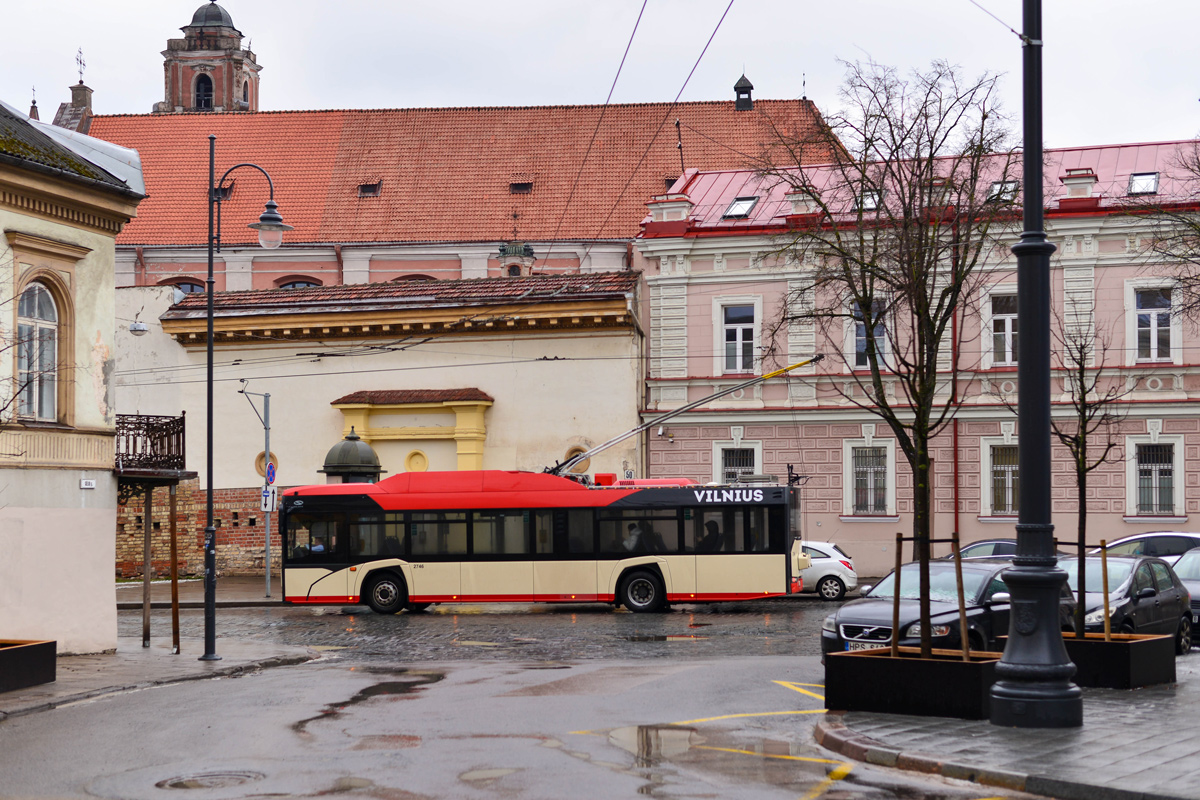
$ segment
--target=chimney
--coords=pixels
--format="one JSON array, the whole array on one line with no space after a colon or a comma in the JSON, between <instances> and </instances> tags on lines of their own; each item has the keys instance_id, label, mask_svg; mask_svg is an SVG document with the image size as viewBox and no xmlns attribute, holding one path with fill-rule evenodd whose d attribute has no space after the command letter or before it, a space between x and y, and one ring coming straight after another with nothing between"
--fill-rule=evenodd
<instances>
[{"instance_id":1,"label":"chimney","mask_svg":"<svg viewBox=\"0 0 1200 800\"><path fill-rule=\"evenodd\" d=\"M1060 180L1067 188L1068 198L1089 198L1093 196L1093 189L1099 178L1091 167L1083 167L1081 168L1068 168L1063 176L1060 176Z\"/></svg>"},{"instance_id":2,"label":"chimney","mask_svg":"<svg viewBox=\"0 0 1200 800\"><path fill-rule=\"evenodd\" d=\"M91 100L93 90L85 85L82 81L71 87L72 96L71 107L85 109L90 112L92 107Z\"/></svg>"},{"instance_id":3,"label":"chimney","mask_svg":"<svg viewBox=\"0 0 1200 800\"><path fill-rule=\"evenodd\" d=\"M740 111L753 110L753 102L751 94L754 87L744 74L743 74L734 86L736 95L735 110Z\"/></svg>"}]
</instances>

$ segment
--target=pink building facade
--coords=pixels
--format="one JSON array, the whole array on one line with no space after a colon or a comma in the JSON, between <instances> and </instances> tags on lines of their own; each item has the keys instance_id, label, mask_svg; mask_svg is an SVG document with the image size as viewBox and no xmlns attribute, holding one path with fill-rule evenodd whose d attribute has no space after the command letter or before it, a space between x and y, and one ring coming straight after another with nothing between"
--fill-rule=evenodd
<instances>
[{"instance_id":1,"label":"pink building facade","mask_svg":"<svg viewBox=\"0 0 1200 800\"><path fill-rule=\"evenodd\" d=\"M812 263L780 253L788 230L809 208L781 182L746 171L688 172L669 191L651 202L636 246L647 285L643 318L649 321L647 395L643 415L646 420L750 377L824 352L827 359L651 428L647 466L650 477L686 477L705 482L730 480L740 473L803 476L802 532L805 538L838 542L854 556L863 575L881 575L894 563L895 534L912 535L911 472L886 422L853 402L855 353L867 331L849 319L779 323L786 299L811 281ZM1180 155L1197 147L1196 141L1050 150L1046 172L1047 229L1057 250L1052 260L1055 418L1069 417L1071 394L1062 341L1091 341L1091 369L1101 369L1101 389L1118 388L1112 457L1089 476L1086 500L1091 542L1154 530L1200 530L1200 333L1183 317L1171 267L1146 255L1153 215L1129 213L1135 204L1191 202L1188 175L1179 173ZM933 446L934 537L947 537L957 528L964 541L1013 536L1020 497L1016 460L1016 262L1007 249L1020 234L1016 224L1002 235L980 273L982 284L960 318L961 343L943 366L957 360L962 403ZM1054 522L1059 540L1075 540L1078 507L1075 473L1068 450L1054 440ZM1016 188L998 181L996 193ZM807 302L836 302L818 295Z\"/></svg>"}]
</instances>

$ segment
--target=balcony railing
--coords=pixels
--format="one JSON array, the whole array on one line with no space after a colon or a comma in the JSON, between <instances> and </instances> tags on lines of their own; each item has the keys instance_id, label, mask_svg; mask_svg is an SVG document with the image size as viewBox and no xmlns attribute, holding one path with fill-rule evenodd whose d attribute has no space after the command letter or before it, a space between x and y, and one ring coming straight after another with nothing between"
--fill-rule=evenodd
<instances>
[{"instance_id":1,"label":"balcony railing","mask_svg":"<svg viewBox=\"0 0 1200 800\"><path fill-rule=\"evenodd\" d=\"M118 415L116 417L116 470L120 472L128 470L185 470L185 416Z\"/></svg>"}]
</instances>

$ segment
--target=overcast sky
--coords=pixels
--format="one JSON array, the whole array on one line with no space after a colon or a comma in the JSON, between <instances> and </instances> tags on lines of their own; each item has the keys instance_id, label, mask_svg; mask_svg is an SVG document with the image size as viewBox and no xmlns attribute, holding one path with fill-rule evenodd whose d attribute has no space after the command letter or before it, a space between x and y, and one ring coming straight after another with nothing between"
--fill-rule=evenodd
<instances>
[{"instance_id":1,"label":"overcast sky","mask_svg":"<svg viewBox=\"0 0 1200 800\"><path fill-rule=\"evenodd\" d=\"M603 103L643 0L422 0L323 0L221 0L261 64L261 110ZM848 0L834 3L799 0L736 0L681 99L690 100L732 99L732 86L744 69L758 98L793 99L806 93L823 110L836 109L843 69L837 61L870 58L906 71L943 57L973 74L988 70L1004 74L1005 107L1015 116L1020 111L1020 40L969 0ZM1044 11L1046 144L1050 147L1192 138L1200 132L1200 72L1194 38L1200 27L1200 4L1194 0L1160 0L1138 4L1116 0L1049 0ZM200 4L197 0L42 0L11 0L4 7L5 44L0 53L0 99L26 110L35 85L42 119L50 119L78 78L74 54L82 47L96 113L147 113L163 96L162 51ZM649 0L612 101L619 103L673 100L729 0ZM1020 30L1020 0L976 0L1005 23Z\"/></svg>"}]
</instances>

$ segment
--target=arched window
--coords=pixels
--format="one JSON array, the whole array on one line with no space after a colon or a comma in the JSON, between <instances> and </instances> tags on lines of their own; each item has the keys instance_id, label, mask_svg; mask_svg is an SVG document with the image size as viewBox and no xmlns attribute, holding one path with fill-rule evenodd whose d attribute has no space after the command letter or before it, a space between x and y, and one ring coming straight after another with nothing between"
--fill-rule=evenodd
<instances>
[{"instance_id":1,"label":"arched window","mask_svg":"<svg viewBox=\"0 0 1200 800\"><path fill-rule=\"evenodd\" d=\"M242 99L244 103L249 104L249 82L245 81L243 84Z\"/></svg>"},{"instance_id":2,"label":"arched window","mask_svg":"<svg viewBox=\"0 0 1200 800\"><path fill-rule=\"evenodd\" d=\"M521 265L514 264L507 267L507 275L510 276L517 277L521 275Z\"/></svg>"},{"instance_id":3,"label":"arched window","mask_svg":"<svg viewBox=\"0 0 1200 800\"><path fill-rule=\"evenodd\" d=\"M173 286L181 291L185 293L203 293L205 289L204 285L193 281L188 281L184 280L167 284Z\"/></svg>"},{"instance_id":4,"label":"arched window","mask_svg":"<svg viewBox=\"0 0 1200 800\"><path fill-rule=\"evenodd\" d=\"M309 280L298 279L300 280L291 280L280 285L279 288L290 289L300 289L320 286L322 284Z\"/></svg>"},{"instance_id":5,"label":"arched window","mask_svg":"<svg viewBox=\"0 0 1200 800\"><path fill-rule=\"evenodd\" d=\"M202 74L197 77L195 84L195 109L212 109L213 105L213 83L211 78L207 74Z\"/></svg>"},{"instance_id":6,"label":"arched window","mask_svg":"<svg viewBox=\"0 0 1200 800\"><path fill-rule=\"evenodd\" d=\"M42 284L34 281L21 293L18 306L18 416L54 422L57 418L58 325L59 314L51 292Z\"/></svg>"}]
</instances>

